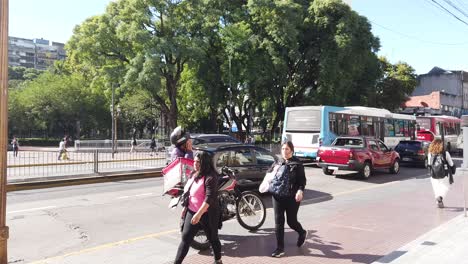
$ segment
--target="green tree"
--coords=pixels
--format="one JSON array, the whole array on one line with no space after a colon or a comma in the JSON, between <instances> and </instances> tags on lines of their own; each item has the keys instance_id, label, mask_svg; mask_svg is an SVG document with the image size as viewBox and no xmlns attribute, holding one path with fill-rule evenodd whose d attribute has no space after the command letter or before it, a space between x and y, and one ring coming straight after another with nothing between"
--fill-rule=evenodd
<instances>
[{"instance_id":1,"label":"green tree","mask_svg":"<svg viewBox=\"0 0 468 264\"><path fill-rule=\"evenodd\" d=\"M373 103L374 106L384 108L393 111L399 108L405 102L406 102L414 90L417 84L417 76L414 69L406 63L402 62L399 62L395 64L391 64L386 58L382 57L380 59L380 65L382 73L382 77L378 80L375 91L375 95L376 100Z\"/></svg>"},{"instance_id":2,"label":"green tree","mask_svg":"<svg viewBox=\"0 0 468 264\"><path fill-rule=\"evenodd\" d=\"M68 44L68 50L72 64L78 65L76 69L96 68L99 70L93 70L96 77L104 78L105 82L119 82L122 90L129 89L141 89L148 90L162 112L166 116L171 128L177 125L178 113L177 100L181 75L188 61L197 57L200 39L200 23L205 13L200 9L203 1L131 0L120 0L110 3L105 14L89 19L75 29L74 34Z\"/></svg>"},{"instance_id":3,"label":"green tree","mask_svg":"<svg viewBox=\"0 0 468 264\"><path fill-rule=\"evenodd\" d=\"M11 129L11 133L20 134L26 134L30 131L35 130L42 130L47 132L47 135L60 136L67 134L72 135L78 138L83 134L89 135L103 128L104 121L109 120L106 114L109 110L107 109L102 97L94 94L85 86L85 82L81 76L75 74L70 76L62 75L56 75L49 72L45 72L36 79L27 83L21 90L14 91L9 98L9 108L10 116L9 125Z\"/></svg>"}]
</instances>

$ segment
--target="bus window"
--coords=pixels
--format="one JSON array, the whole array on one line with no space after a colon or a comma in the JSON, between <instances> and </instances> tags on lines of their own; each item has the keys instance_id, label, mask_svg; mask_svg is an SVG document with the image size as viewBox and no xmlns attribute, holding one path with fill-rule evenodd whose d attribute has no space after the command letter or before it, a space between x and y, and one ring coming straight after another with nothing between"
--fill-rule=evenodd
<instances>
[{"instance_id":1,"label":"bus window","mask_svg":"<svg viewBox=\"0 0 468 264\"><path fill-rule=\"evenodd\" d=\"M357 136L361 134L361 132L359 116L350 116L348 126L348 135L353 136Z\"/></svg>"},{"instance_id":2,"label":"bus window","mask_svg":"<svg viewBox=\"0 0 468 264\"><path fill-rule=\"evenodd\" d=\"M362 117L361 118L361 124L362 128L361 131L363 136L375 136L374 126L373 119L372 117L368 117L364 116Z\"/></svg>"},{"instance_id":3,"label":"bus window","mask_svg":"<svg viewBox=\"0 0 468 264\"><path fill-rule=\"evenodd\" d=\"M338 131L337 135L347 135L347 116L345 115L337 115Z\"/></svg>"},{"instance_id":4,"label":"bus window","mask_svg":"<svg viewBox=\"0 0 468 264\"><path fill-rule=\"evenodd\" d=\"M403 124L402 120L394 120L394 126L395 136L403 136L402 130L403 128Z\"/></svg>"},{"instance_id":5,"label":"bus window","mask_svg":"<svg viewBox=\"0 0 468 264\"><path fill-rule=\"evenodd\" d=\"M385 119L385 136L395 136L395 133L393 121L392 119Z\"/></svg>"},{"instance_id":6,"label":"bus window","mask_svg":"<svg viewBox=\"0 0 468 264\"><path fill-rule=\"evenodd\" d=\"M336 114L332 113L330 113L329 116L329 130L334 133L337 134L338 134L338 129L337 125Z\"/></svg>"},{"instance_id":7,"label":"bus window","mask_svg":"<svg viewBox=\"0 0 468 264\"><path fill-rule=\"evenodd\" d=\"M404 120L404 128L403 133L404 131L404 136L411 136L410 131L411 130L409 126L409 122L406 120Z\"/></svg>"}]
</instances>

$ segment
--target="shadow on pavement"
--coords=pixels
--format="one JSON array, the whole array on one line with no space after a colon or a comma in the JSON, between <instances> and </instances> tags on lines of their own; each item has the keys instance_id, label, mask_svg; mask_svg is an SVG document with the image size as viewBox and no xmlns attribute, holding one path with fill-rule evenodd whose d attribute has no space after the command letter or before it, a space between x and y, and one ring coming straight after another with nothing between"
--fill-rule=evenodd
<instances>
[{"instance_id":1,"label":"shadow on pavement","mask_svg":"<svg viewBox=\"0 0 468 264\"><path fill-rule=\"evenodd\" d=\"M383 184L396 181L401 181L405 180L414 179L428 178L427 170L423 168L407 167L403 167L397 175L388 172L388 170L381 169L375 170L369 179L364 179L357 174L356 173L344 174L335 175L336 178L341 179L366 182L376 184Z\"/></svg>"},{"instance_id":2,"label":"shadow on pavement","mask_svg":"<svg viewBox=\"0 0 468 264\"><path fill-rule=\"evenodd\" d=\"M383 255L361 254L344 254L337 252L345 250L340 243L329 241L324 241L320 236L316 235L317 230L309 230L305 244L300 248L296 246L297 236L296 232L286 229L285 236L285 256L280 259L283 261L290 257L313 257L325 259L348 259L355 263L371 263L383 257ZM220 234L220 238L223 242L223 256L230 258L228 259L244 258L269 257L276 247L276 239L274 229L270 228L261 229L254 235L249 236L225 235ZM211 250L200 251L199 254L207 256L211 256ZM275 263L276 258L271 258L271 263ZM306 258L301 262L307 263ZM299 263L295 261L293 263Z\"/></svg>"},{"instance_id":3,"label":"shadow on pavement","mask_svg":"<svg viewBox=\"0 0 468 264\"><path fill-rule=\"evenodd\" d=\"M303 200L300 204L313 204L331 200L334 199L332 195L328 193L318 191L306 189L304 192L304 196ZM272 208L272 199L271 194L267 193L263 193L265 194L260 194L264 203L266 208Z\"/></svg>"}]
</instances>

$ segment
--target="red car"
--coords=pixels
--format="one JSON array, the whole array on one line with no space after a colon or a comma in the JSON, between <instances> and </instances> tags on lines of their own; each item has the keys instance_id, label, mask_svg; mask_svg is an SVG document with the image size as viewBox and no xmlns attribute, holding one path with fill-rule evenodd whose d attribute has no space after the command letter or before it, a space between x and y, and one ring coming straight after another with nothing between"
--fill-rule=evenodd
<instances>
[{"instance_id":1,"label":"red car","mask_svg":"<svg viewBox=\"0 0 468 264\"><path fill-rule=\"evenodd\" d=\"M342 170L349 171L356 171L365 179L369 178L372 174L374 169L389 169L390 172L395 174L399 172L400 168L400 157L398 153L385 145L381 140L369 137L354 137L343 136L335 139L331 146L321 146L318 150L318 164L326 175L332 175L334 171Z\"/></svg>"}]
</instances>

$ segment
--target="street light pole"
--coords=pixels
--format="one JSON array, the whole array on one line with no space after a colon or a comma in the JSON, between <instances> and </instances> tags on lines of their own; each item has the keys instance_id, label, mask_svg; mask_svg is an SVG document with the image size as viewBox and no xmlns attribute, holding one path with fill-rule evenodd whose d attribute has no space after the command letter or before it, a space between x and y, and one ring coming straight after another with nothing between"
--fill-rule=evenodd
<instances>
[{"instance_id":1,"label":"street light pole","mask_svg":"<svg viewBox=\"0 0 468 264\"><path fill-rule=\"evenodd\" d=\"M114 84L112 84L112 102L111 109L112 127L111 139L112 149L112 159L114 158L115 148L115 107L115 101L114 103L115 91Z\"/></svg>"},{"instance_id":2,"label":"street light pole","mask_svg":"<svg viewBox=\"0 0 468 264\"><path fill-rule=\"evenodd\" d=\"M7 225L6 227L6 194L7 172L7 161L8 127L8 46L8 0L0 0L0 78L0 264L8 264L7 251L7 242L9 235L9 230Z\"/></svg>"}]
</instances>

